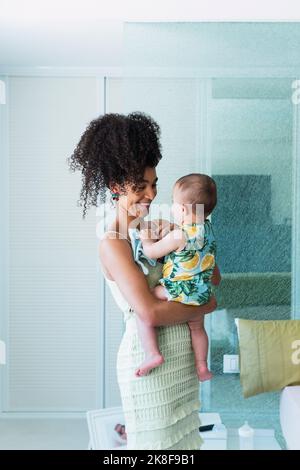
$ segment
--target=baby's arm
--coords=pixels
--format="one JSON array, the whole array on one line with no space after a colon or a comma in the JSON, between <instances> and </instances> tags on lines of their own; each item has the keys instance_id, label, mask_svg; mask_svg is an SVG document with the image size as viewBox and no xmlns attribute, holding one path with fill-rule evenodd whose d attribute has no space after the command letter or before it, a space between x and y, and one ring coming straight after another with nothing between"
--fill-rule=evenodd
<instances>
[{"instance_id":1,"label":"baby's arm","mask_svg":"<svg viewBox=\"0 0 300 470\"><path fill-rule=\"evenodd\" d=\"M171 231L160 240L157 240L157 236L153 230L145 229L140 232L140 237L142 241L143 247L144 252L146 256L152 259L158 259L172 252L183 248L186 243L186 239L184 234L181 229L176 229Z\"/></svg>"}]
</instances>

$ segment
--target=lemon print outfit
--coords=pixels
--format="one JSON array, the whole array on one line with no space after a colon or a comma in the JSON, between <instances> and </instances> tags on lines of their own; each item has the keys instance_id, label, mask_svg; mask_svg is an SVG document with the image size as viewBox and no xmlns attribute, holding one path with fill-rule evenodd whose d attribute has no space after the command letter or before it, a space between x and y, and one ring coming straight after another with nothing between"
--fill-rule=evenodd
<instances>
[{"instance_id":1,"label":"lemon print outfit","mask_svg":"<svg viewBox=\"0 0 300 470\"><path fill-rule=\"evenodd\" d=\"M216 242L211 222L206 218L203 224L193 223L179 225L186 237L186 244L181 251L173 251L164 257L163 276L158 282L165 287L168 300L194 305L201 305L207 303L210 299L212 292L211 279L215 265L216 247Z\"/></svg>"}]
</instances>

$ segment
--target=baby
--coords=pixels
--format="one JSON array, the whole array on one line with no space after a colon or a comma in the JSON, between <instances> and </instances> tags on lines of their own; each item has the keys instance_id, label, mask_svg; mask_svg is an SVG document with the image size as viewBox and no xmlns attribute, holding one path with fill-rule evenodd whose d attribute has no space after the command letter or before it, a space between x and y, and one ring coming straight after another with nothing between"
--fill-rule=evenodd
<instances>
[{"instance_id":1,"label":"baby","mask_svg":"<svg viewBox=\"0 0 300 470\"><path fill-rule=\"evenodd\" d=\"M179 302L192 305L201 305L208 302L212 294L212 285L218 285L220 281L220 274L215 261L216 249L216 243L211 223L207 218L212 212L217 202L216 184L212 178L203 174L189 174L178 179L173 188L173 202L171 210L175 221L171 230L166 233L166 228L160 240L152 230L147 229L141 230L140 235L145 255L153 259L158 259L164 256L163 277L159 280L159 284L151 290L158 299ZM137 326L139 334L145 353L145 360L135 372L136 377L146 375L150 370L162 364L165 360L159 350L155 328L147 325L137 316ZM208 339L204 326L204 317L188 322L190 329L193 349L195 354L195 360L199 382L211 379L212 375L207 366Z\"/></svg>"}]
</instances>

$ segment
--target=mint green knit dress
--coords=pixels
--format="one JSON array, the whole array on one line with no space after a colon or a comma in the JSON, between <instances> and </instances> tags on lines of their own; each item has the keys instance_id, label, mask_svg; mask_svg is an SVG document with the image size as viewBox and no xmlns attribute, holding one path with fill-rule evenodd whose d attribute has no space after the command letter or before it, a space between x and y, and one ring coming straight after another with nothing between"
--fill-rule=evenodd
<instances>
[{"instance_id":1,"label":"mint green knit dress","mask_svg":"<svg viewBox=\"0 0 300 470\"><path fill-rule=\"evenodd\" d=\"M136 369L144 359L144 353L138 335L134 312L122 295L115 282L107 279L108 284L115 300L123 312L125 324L125 329L117 355L117 376L121 397L127 435L127 449L164 450L199 450L203 441L199 433L200 420L199 415L200 406L199 393L199 382L197 377L189 327L187 323L174 325L157 327L157 337L160 350L166 360L162 365L154 369L146 376L136 377L134 373ZM142 262L148 271L147 280L150 287L156 286L162 275L162 264L157 262L154 267L145 260Z\"/></svg>"}]
</instances>

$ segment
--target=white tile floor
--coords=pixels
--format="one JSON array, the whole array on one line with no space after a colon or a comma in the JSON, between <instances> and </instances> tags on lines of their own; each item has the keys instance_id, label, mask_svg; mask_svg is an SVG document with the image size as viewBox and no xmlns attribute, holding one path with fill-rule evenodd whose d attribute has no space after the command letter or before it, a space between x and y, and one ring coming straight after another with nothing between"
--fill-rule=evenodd
<instances>
[{"instance_id":1,"label":"white tile floor","mask_svg":"<svg viewBox=\"0 0 300 470\"><path fill-rule=\"evenodd\" d=\"M27 418L0 418L0 450L20 450L24 449L31 450L86 450L88 447L89 437L88 433L87 422L85 418L52 418L48 419L44 418L31 419Z\"/></svg>"}]
</instances>

